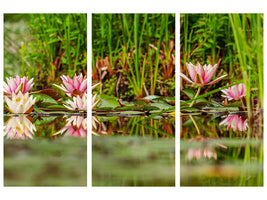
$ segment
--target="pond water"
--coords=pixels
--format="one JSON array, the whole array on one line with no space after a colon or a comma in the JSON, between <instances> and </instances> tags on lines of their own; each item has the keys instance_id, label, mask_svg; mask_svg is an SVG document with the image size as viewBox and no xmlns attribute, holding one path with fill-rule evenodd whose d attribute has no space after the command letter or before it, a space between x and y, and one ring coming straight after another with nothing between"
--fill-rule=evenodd
<instances>
[{"instance_id":1,"label":"pond water","mask_svg":"<svg viewBox=\"0 0 267 200\"><path fill-rule=\"evenodd\" d=\"M263 126L259 119L255 118L253 124L249 125L246 114L242 112L242 115L208 115L188 115L181 115L181 128L180 135L181 139L180 144L180 185L183 186L263 186ZM193 116L196 124L190 119Z\"/></svg>"},{"instance_id":2,"label":"pond water","mask_svg":"<svg viewBox=\"0 0 267 200\"><path fill-rule=\"evenodd\" d=\"M129 117L121 116L96 116L98 121L96 128L92 137L92 185L95 186L175 186L175 119L171 118L157 117L152 119L145 116L133 116ZM99 137L94 135L99 135Z\"/></svg>"},{"instance_id":3,"label":"pond water","mask_svg":"<svg viewBox=\"0 0 267 200\"><path fill-rule=\"evenodd\" d=\"M87 132L86 123L86 116L81 115L77 116L70 116L58 114L59 116L40 114L38 115L21 115L17 116L13 115L5 115L4 132L5 136L4 141L4 185L7 186L87 186L87 141L86 136Z\"/></svg>"}]
</instances>

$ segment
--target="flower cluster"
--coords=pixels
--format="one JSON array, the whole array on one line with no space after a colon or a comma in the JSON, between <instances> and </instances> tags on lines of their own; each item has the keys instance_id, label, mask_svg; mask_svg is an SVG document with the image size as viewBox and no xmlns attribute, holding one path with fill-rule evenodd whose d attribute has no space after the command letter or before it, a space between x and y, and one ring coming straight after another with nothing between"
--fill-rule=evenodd
<instances>
[{"instance_id":1,"label":"flower cluster","mask_svg":"<svg viewBox=\"0 0 267 200\"><path fill-rule=\"evenodd\" d=\"M33 84L33 78L28 81L28 77L24 77L22 78L18 76L15 77L17 78L7 78L7 83L4 82L4 90L5 100L7 104L9 112L11 113L18 114L27 114L31 112L36 99L29 95L29 90L32 88Z\"/></svg>"}]
</instances>

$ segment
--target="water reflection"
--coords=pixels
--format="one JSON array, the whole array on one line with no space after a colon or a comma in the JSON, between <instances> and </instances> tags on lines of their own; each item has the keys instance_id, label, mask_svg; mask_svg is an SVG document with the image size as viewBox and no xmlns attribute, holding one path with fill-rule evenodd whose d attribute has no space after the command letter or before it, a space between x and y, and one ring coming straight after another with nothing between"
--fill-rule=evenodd
<instances>
[{"instance_id":1,"label":"water reflection","mask_svg":"<svg viewBox=\"0 0 267 200\"><path fill-rule=\"evenodd\" d=\"M180 186L227 186L263 186L263 140L261 130L262 124L254 119L254 124L249 126L247 117L245 114L241 115L231 114L226 116L222 116L214 114L207 115L195 115L194 118L196 123L199 128L199 132L197 131L194 123L192 122L190 117L185 115L181 116L181 131L180 154L181 161L180 166L181 172Z\"/></svg>"},{"instance_id":2,"label":"water reflection","mask_svg":"<svg viewBox=\"0 0 267 200\"><path fill-rule=\"evenodd\" d=\"M63 137L61 136L87 137L87 118L84 116L52 116L53 115L46 116L42 116L32 115L34 116L26 115L15 115L13 116L5 117L4 128L4 136L8 139L22 139L24 140L29 138L33 139L36 137L46 138L50 138L56 136Z\"/></svg>"},{"instance_id":3,"label":"water reflection","mask_svg":"<svg viewBox=\"0 0 267 200\"><path fill-rule=\"evenodd\" d=\"M192 148L188 149L187 153L186 154L186 160L190 161L194 159L199 160L202 158L205 159L210 159L215 158L213 159L217 160L217 153L213 147L211 146L206 146L208 147L200 148ZM189 142L193 142L205 141L209 140L209 138L201 137L197 137L188 140Z\"/></svg>"},{"instance_id":4,"label":"water reflection","mask_svg":"<svg viewBox=\"0 0 267 200\"><path fill-rule=\"evenodd\" d=\"M145 116L131 117L114 116L110 117L100 116L92 116L92 131L94 135L129 135L142 136L146 136L150 135L155 137L170 138L175 137L175 118L158 118L154 119L150 118L146 118Z\"/></svg>"},{"instance_id":5,"label":"water reflection","mask_svg":"<svg viewBox=\"0 0 267 200\"><path fill-rule=\"evenodd\" d=\"M34 132L36 131L36 127L35 126L32 122L33 121L32 117L28 116L17 116L15 117L9 117L4 126L4 137L5 135L7 139L29 139L27 138L33 139Z\"/></svg>"},{"instance_id":6,"label":"water reflection","mask_svg":"<svg viewBox=\"0 0 267 200\"><path fill-rule=\"evenodd\" d=\"M83 137L85 137L87 136L87 118L86 118L82 116L71 116L71 117L66 119L67 123L62 129L54 134L55 135L61 134L65 133L65 136Z\"/></svg>"}]
</instances>

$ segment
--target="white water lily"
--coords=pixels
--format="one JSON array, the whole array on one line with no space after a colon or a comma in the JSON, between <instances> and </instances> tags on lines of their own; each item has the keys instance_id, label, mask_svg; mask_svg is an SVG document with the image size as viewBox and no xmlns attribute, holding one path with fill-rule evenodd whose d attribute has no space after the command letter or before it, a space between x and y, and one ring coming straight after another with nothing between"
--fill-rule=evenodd
<instances>
[{"instance_id":1,"label":"white water lily","mask_svg":"<svg viewBox=\"0 0 267 200\"><path fill-rule=\"evenodd\" d=\"M4 127L4 137L5 135L7 139L25 139L32 138L30 139L34 138L32 137L34 133L36 130L35 125L30 121L32 120L31 117L27 116L19 116L17 117L11 117L5 122Z\"/></svg>"},{"instance_id":2,"label":"white water lily","mask_svg":"<svg viewBox=\"0 0 267 200\"><path fill-rule=\"evenodd\" d=\"M6 102L8 106L8 110L12 113L17 114L27 114L31 112L35 103L36 98L33 98L31 95L30 97L28 92L24 94L23 95L21 91L18 91L20 92L16 95L14 92L12 95L12 99L9 99L6 95L5 98Z\"/></svg>"},{"instance_id":3,"label":"white water lily","mask_svg":"<svg viewBox=\"0 0 267 200\"><path fill-rule=\"evenodd\" d=\"M73 101L69 100L67 100L65 105L64 106L70 110L80 110L87 111L87 93L84 93L82 97L78 96L77 97L73 97Z\"/></svg>"}]
</instances>

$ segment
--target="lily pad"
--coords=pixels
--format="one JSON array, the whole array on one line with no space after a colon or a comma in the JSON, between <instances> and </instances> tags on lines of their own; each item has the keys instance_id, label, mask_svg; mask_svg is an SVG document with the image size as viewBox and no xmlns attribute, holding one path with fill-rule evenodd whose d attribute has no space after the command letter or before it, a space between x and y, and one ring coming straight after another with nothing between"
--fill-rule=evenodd
<instances>
[{"instance_id":1,"label":"lily pad","mask_svg":"<svg viewBox=\"0 0 267 200\"><path fill-rule=\"evenodd\" d=\"M160 110L167 109L171 108L172 106L165 102L161 102L163 103L152 103L150 104L151 106L159 108Z\"/></svg>"},{"instance_id":2,"label":"lily pad","mask_svg":"<svg viewBox=\"0 0 267 200\"><path fill-rule=\"evenodd\" d=\"M120 105L117 101L116 99L110 98L108 99L103 99L101 103L99 103L97 107L100 108L106 107L115 108L120 106Z\"/></svg>"},{"instance_id":3,"label":"lily pad","mask_svg":"<svg viewBox=\"0 0 267 200\"><path fill-rule=\"evenodd\" d=\"M45 94L40 93L36 93L31 95L35 98L36 98L36 102L48 103L53 104L57 104L57 101L55 100L51 97Z\"/></svg>"}]
</instances>

